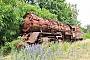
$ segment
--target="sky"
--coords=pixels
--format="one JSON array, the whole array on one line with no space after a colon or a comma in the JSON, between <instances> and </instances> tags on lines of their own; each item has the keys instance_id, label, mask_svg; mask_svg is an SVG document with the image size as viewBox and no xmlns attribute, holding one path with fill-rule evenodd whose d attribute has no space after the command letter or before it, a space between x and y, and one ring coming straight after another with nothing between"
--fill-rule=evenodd
<instances>
[{"instance_id":1,"label":"sky","mask_svg":"<svg viewBox=\"0 0 90 60\"><path fill-rule=\"evenodd\" d=\"M70 4L77 4L77 9L79 10L78 14L79 12L78 18L77 16L78 21L81 21L81 26L84 27L85 25L90 24L90 0L67 0L65 1L69 3L70 1Z\"/></svg>"}]
</instances>

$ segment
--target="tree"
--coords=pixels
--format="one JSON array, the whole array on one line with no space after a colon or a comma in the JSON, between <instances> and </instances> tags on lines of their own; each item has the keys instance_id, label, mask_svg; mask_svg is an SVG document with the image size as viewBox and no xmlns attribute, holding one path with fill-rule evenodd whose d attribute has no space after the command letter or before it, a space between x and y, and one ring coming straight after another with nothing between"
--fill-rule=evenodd
<instances>
[{"instance_id":1,"label":"tree","mask_svg":"<svg viewBox=\"0 0 90 60\"><path fill-rule=\"evenodd\" d=\"M81 22L80 24L80 21L77 20L78 12L77 8L77 4L74 4L70 5L72 12L72 18L74 25L79 26L80 26Z\"/></svg>"},{"instance_id":2,"label":"tree","mask_svg":"<svg viewBox=\"0 0 90 60\"><path fill-rule=\"evenodd\" d=\"M86 33L90 34L90 24L89 24L85 26L85 33Z\"/></svg>"},{"instance_id":3,"label":"tree","mask_svg":"<svg viewBox=\"0 0 90 60\"><path fill-rule=\"evenodd\" d=\"M65 0L34 0L32 1L36 1L33 3L39 6L40 6L41 9L44 8L48 10L52 13L57 15L57 19L63 23L69 24L72 25L76 25L77 19L76 20L77 16L77 6L75 5L72 6L72 5L66 3ZM31 0L28 1L29 3ZM32 3L30 3L30 4L31 4Z\"/></svg>"},{"instance_id":4,"label":"tree","mask_svg":"<svg viewBox=\"0 0 90 60\"><path fill-rule=\"evenodd\" d=\"M57 20L57 15L51 13L47 10L43 8L42 11L39 6L33 6L29 4L27 4L20 0L21 1L17 0L1 0L0 3L0 44L4 44L6 42L10 42L14 40L16 37L17 39L18 34L19 36L20 30L20 26L23 22L23 18L22 18L25 13L30 12L37 14L39 17L44 18L51 18L55 20Z\"/></svg>"}]
</instances>

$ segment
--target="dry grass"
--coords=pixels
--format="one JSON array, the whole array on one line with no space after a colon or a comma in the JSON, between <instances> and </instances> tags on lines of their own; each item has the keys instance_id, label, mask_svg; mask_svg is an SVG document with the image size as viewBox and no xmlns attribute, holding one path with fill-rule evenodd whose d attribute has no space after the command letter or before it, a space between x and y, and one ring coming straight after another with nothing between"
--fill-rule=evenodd
<instances>
[{"instance_id":1,"label":"dry grass","mask_svg":"<svg viewBox=\"0 0 90 60\"><path fill-rule=\"evenodd\" d=\"M72 43L73 44L67 43L66 42L62 44L63 43L56 44L58 45L53 45L52 43L51 47L44 47L44 49L48 49L46 50L51 49L53 51L52 49L54 48L54 52L52 57L46 57L49 58L45 60L90 60L90 39L85 40L81 41L80 41ZM4 60L12 60L12 58L15 58L13 60L16 60L15 56L16 58L16 53L14 52L13 51L14 54L13 55L9 55L5 57L4 56ZM17 53L17 57L22 57L21 53L19 53L18 55ZM41 60L39 59L41 58L37 59L37 60ZM58 48L55 47L58 46ZM56 49L56 50L55 51L55 49ZM47 52L46 51L46 53L47 53ZM26 58L26 60L27 60L27 59Z\"/></svg>"}]
</instances>

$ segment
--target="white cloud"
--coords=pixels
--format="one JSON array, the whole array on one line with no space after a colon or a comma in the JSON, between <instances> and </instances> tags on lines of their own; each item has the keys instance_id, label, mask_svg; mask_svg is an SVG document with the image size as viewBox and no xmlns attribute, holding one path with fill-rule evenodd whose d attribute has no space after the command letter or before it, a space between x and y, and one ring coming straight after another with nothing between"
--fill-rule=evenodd
<instances>
[{"instance_id":1,"label":"white cloud","mask_svg":"<svg viewBox=\"0 0 90 60\"><path fill-rule=\"evenodd\" d=\"M81 26L86 26L84 25L90 24L90 0L66 0L66 1L71 3L72 4L77 4L77 7L79 10L78 20L81 21L82 25L81 23Z\"/></svg>"}]
</instances>

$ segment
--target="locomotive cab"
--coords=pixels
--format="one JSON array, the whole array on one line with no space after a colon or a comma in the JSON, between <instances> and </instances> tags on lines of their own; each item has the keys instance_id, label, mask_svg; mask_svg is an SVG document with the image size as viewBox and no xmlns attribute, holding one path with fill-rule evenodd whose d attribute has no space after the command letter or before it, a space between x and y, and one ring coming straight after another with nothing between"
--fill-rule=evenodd
<instances>
[{"instance_id":1,"label":"locomotive cab","mask_svg":"<svg viewBox=\"0 0 90 60\"><path fill-rule=\"evenodd\" d=\"M83 40L83 33L81 32L79 27L73 26L72 25L72 29L73 39L76 40Z\"/></svg>"}]
</instances>

